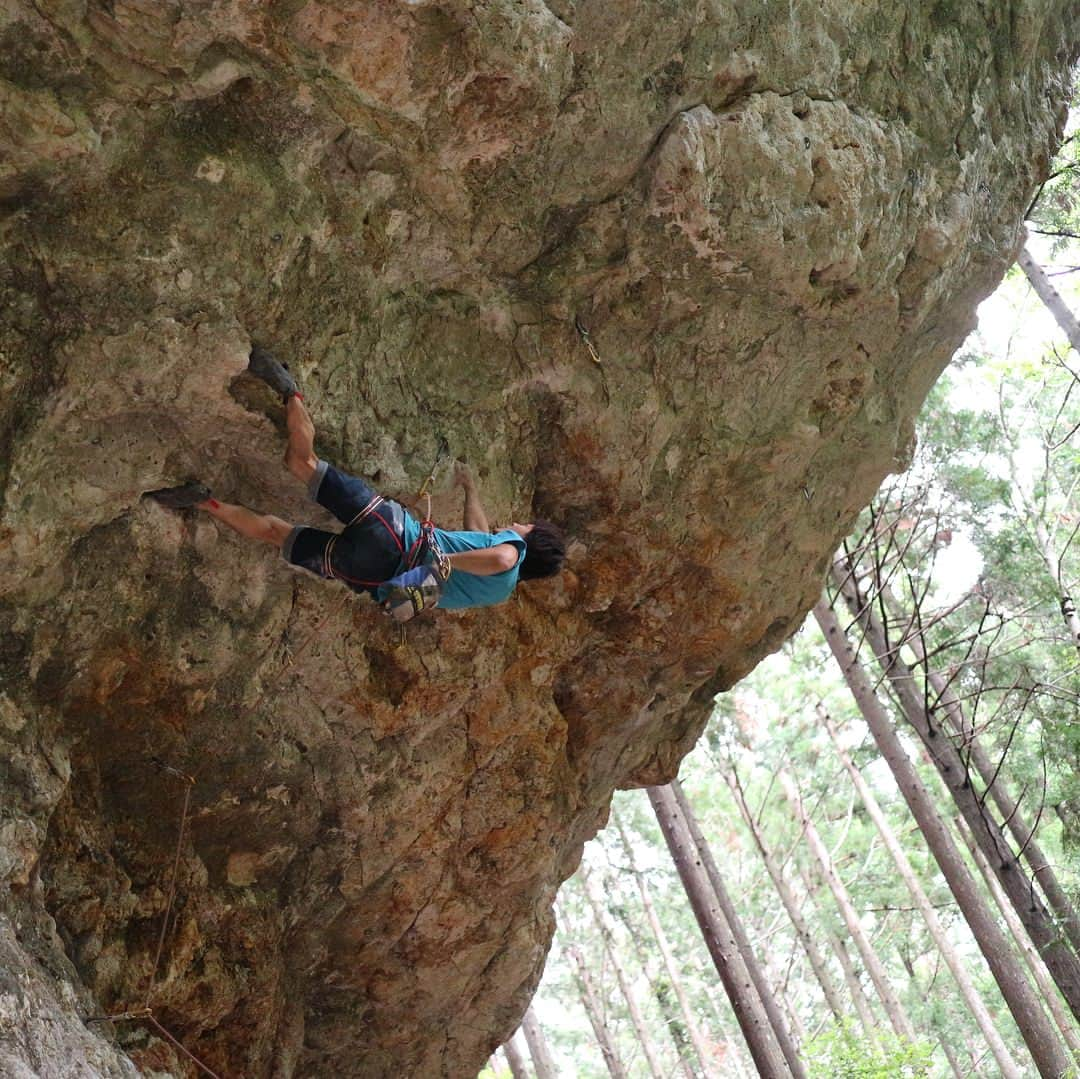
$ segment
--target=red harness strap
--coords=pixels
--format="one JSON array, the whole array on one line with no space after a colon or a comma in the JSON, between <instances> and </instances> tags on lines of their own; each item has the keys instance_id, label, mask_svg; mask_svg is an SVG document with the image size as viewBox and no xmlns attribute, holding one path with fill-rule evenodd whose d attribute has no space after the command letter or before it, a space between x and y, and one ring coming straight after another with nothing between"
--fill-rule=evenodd
<instances>
[{"instance_id":1,"label":"red harness strap","mask_svg":"<svg viewBox=\"0 0 1080 1079\"><path fill-rule=\"evenodd\" d=\"M375 517L389 533L402 555L407 569L411 569L422 562L428 550L436 552L436 558L441 552L434 536L434 524L429 515L422 521L420 534L406 553L401 540L393 528L383 516L375 512L386 500L377 495L345 526L350 527L374 513ZM323 562L323 576L328 579L337 579L363 587L377 587L386 581L365 581L347 576L334 568L332 562L332 553L340 534L329 541L324 551Z\"/></svg>"}]
</instances>

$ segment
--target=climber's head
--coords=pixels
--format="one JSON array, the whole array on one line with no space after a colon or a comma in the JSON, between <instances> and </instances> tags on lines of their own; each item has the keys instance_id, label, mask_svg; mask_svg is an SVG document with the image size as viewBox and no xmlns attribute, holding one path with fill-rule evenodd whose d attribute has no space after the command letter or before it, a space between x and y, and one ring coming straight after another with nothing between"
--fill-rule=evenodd
<instances>
[{"instance_id":1,"label":"climber's head","mask_svg":"<svg viewBox=\"0 0 1080 1079\"><path fill-rule=\"evenodd\" d=\"M519 570L519 580L527 580L554 576L561 570L566 553L564 535L558 526L548 520L538 520L531 524L521 524L515 523L510 527L526 540L526 551Z\"/></svg>"}]
</instances>

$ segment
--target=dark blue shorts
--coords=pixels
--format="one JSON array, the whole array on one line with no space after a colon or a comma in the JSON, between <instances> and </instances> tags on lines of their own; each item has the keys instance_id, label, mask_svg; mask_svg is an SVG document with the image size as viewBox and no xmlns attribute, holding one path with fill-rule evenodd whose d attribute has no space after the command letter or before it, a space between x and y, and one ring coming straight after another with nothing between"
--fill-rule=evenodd
<instances>
[{"instance_id":1,"label":"dark blue shorts","mask_svg":"<svg viewBox=\"0 0 1080 1079\"><path fill-rule=\"evenodd\" d=\"M397 503L382 498L361 479L346 474L321 460L309 484L309 495L346 526L340 534L304 526L296 527L290 533L282 547L282 557L288 562L326 579L339 579L356 591L374 594L375 586L395 576L404 561L403 535L405 510Z\"/></svg>"}]
</instances>

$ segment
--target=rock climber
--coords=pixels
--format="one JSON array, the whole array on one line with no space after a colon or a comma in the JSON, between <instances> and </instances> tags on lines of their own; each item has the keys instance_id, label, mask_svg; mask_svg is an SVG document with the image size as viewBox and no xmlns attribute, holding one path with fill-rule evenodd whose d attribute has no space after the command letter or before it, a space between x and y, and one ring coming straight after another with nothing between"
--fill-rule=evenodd
<instances>
[{"instance_id":1,"label":"rock climber","mask_svg":"<svg viewBox=\"0 0 1080 1079\"><path fill-rule=\"evenodd\" d=\"M562 531L550 521L540 520L491 532L471 471L460 462L455 468L455 484L464 489L463 530L451 531L421 525L400 503L379 496L367 483L319 459L314 450L315 427L292 374L263 347L252 348L248 369L283 397L288 439L284 462L289 472L307 485L309 496L346 526L337 533L306 526L294 526L281 518L215 499L207 486L195 481L151 492L147 495L171 510L193 508L206 512L242 536L278 547L285 561L323 578L340 580L355 591L370 594L398 620L404 621L426 608L456 609L494 605L507 599L519 581L554 576L560 571L566 553Z\"/></svg>"}]
</instances>

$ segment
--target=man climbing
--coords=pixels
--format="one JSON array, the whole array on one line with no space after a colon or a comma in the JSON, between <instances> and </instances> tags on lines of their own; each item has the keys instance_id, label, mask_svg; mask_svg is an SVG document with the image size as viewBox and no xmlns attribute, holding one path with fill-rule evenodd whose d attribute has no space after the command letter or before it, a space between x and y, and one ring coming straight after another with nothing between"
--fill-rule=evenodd
<instances>
[{"instance_id":1,"label":"man climbing","mask_svg":"<svg viewBox=\"0 0 1080 1079\"><path fill-rule=\"evenodd\" d=\"M325 578L339 579L355 591L370 594L402 622L430 606L453 609L494 605L508 598L518 581L553 576L560 571L566 552L560 528L543 519L491 533L472 475L464 465L455 466L455 483L464 489L464 531L424 527L399 503L379 496L362 480L344 473L316 456L314 449L315 428L293 376L261 346L253 347L247 369L283 396L288 436L284 465L298 479L307 484L309 495L346 526L340 534L291 524L275 516L257 513L243 506L217 501L205 485L195 482L147 493L162 505L174 509L196 508L206 512L242 536L276 546L287 562Z\"/></svg>"}]
</instances>

